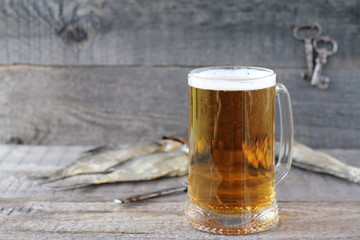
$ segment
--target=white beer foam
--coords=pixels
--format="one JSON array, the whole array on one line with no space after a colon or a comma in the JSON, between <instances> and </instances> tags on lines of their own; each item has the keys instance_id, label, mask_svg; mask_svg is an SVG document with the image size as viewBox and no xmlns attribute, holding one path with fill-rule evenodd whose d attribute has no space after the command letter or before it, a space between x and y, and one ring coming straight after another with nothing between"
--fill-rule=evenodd
<instances>
[{"instance_id":1,"label":"white beer foam","mask_svg":"<svg viewBox=\"0 0 360 240\"><path fill-rule=\"evenodd\" d=\"M252 67L226 67L212 67L202 68L196 69L190 72L188 76L188 85L197 88L211 90L236 91L240 91L262 89L274 86L276 82L276 74L272 70L264 68Z\"/></svg>"}]
</instances>

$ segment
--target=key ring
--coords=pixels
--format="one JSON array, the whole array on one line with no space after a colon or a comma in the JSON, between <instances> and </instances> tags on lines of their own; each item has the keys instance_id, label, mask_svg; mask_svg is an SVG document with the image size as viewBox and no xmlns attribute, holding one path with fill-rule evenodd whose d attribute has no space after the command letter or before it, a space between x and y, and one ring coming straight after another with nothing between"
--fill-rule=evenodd
<instances>
[{"instance_id":1,"label":"key ring","mask_svg":"<svg viewBox=\"0 0 360 240\"><path fill-rule=\"evenodd\" d=\"M293 34L296 39L300 40L304 40L308 38L318 38L320 35L322 30L320 26L317 24L311 24L307 25L304 25L295 27L293 30ZM299 36L300 29L301 30L306 30L304 29L316 30L315 36L313 37L303 37Z\"/></svg>"},{"instance_id":2,"label":"key ring","mask_svg":"<svg viewBox=\"0 0 360 240\"><path fill-rule=\"evenodd\" d=\"M321 36L323 37L319 37L313 40L313 46L316 52L325 54L328 56L332 55L337 52L338 48L338 45L336 41L332 39L328 36ZM326 48L325 47L321 48L318 47L318 43L328 43L332 45L332 49L330 50L329 50Z\"/></svg>"}]
</instances>

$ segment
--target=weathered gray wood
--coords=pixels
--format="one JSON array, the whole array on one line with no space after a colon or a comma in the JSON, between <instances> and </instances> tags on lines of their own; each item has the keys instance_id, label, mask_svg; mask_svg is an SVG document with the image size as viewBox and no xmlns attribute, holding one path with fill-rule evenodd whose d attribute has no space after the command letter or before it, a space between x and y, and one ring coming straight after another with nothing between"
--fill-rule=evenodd
<instances>
[{"instance_id":1,"label":"weathered gray wood","mask_svg":"<svg viewBox=\"0 0 360 240\"><path fill-rule=\"evenodd\" d=\"M137 203L127 207L120 207L113 203L89 199L81 202L75 201L36 201L16 199L1 200L0 223L0 237L7 239L56 239L60 238L79 239L184 239L228 239L229 236L214 235L197 231L188 226L185 222L183 215L183 201ZM358 239L360 235L359 229L360 207L360 202L280 202L280 224L274 229L259 234L247 236L246 239Z\"/></svg>"},{"instance_id":2,"label":"weathered gray wood","mask_svg":"<svg viewBox=\"0 0 360 240\"><path fill-rule=\"evenodd\" d=\"M186 225L183 216L183 208L186 194L179 194L150 200L129 205L120 206L112 202L114 198L163 188L178 184L186 179L182 178L164 179L151 182L116 184L70 191L58 191L39 185L37 181L28 177L52 171L69 163L82 151L89 148L84 146L71 147L55 146L38 146L0 145L0 239L164 239L227 239L229 236L218 236L200 232L193 229ZM332 177L300 170L294 168L289 175L277 188L280 213L280 223L275 229L259 234L248 236L245 239L358 239L360 235L360 224L358 220L360 216L360 186ZM343 159L349 163L358 164L356 157L360 154L360 150L324 150Z\"/></svg>"},{"instance_id":3,"label":"weathered gray wood","mask_svg":"<svg viewBox=\"0 0 360 240\"><path fill-rule=\"evenodd\" d=\"M34 144L78 144L95 145L110 141L128 142L165 135L178 135L186 137L187 128L186 93L186 74L190 67L209 65L241 64L246 65L261 65L278 69L279 79L287 84L293 96L293 100L297 140L314 147L360 148L358 80L360 63L359 55L360 27L358 23L360 3L354 0L344 2L327 0L305 2L262 0L255 3L249 0L205 1L168 1L164 0L146 1L105 0L83 1L42 1L6 0L0 6L0 64L24 63L46 65L128 65L128 68L105 67L101 68L47 68L7 67L0 69L0 82L3 92L0 97L0 142ZM302 81L299 77L306 67L302 42L293 38L291 28L296 25L316 22L323 26L324 32L337 40L340 47L338 53L330 58L323 74L331 77L330 89L323 91L309 86L309 82ZM181 66L185 68L168 68L168 66Z\"/></svg>"},{"instance_id":4,"label":"weathered gray wood","mask_svg":"<svg viewBox=\"0 0 360 240\"><path fill-rule=\"evenodd\" d=\"M187 138L187 74L190 68L138 67L79 67L75 68L14 66L0 68L0 86L2 92L0 96L0 142L13 142L17 140L29 144L74 145L100 145L111 141L122 142L136 141L140 139L158 138L164 135L178 135ZM357 91L360 89L359 70L331 70L332 81L329 89L321 90L311 87L309 82L303 80L298 76L302 69L275 69L278 75L278 81L284 83L288 88L292 97L295 127L295 139L312 147L333 148L360 148L360 96Z\"/></svg>"},{"instance_id":5,"label":"weathered gray wood","mask_svg":"<svg viewBox=\"0 0 360 240\"><path fill-rule=\"evenodd\" d=\"M117 65L175 65L188 66L233 64L260 65L271 67L295 67L305 69L305 60L302 42L294 39L292 35L292 27L300 24L319 23L323 28L324 35L329 35L339 42L339 52L329 59L326 69L360 68L360 48L359 1L354 0L340 1L325 0L313 1L262 0L255 2L251 0L238 1L234 0L218 1L199 0L195 1L186 0L176 1L158 0L154 1L98 0L87 1L79 0L49 1L5 0L0 7L0 64L8 64L19 63L47 65L102 65L106 64Z\"/></svg>"}]
</instances>

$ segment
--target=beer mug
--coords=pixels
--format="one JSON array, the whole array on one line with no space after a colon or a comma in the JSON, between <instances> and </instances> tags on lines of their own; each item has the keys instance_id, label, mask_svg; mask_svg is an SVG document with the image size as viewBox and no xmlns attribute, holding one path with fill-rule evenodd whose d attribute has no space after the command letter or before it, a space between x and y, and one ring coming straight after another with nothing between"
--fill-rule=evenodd
<instances>
[{"instance_id":1,"label":"beer mug","mask_svg":"<svg viewBox=\"0 0 360 240\"><path fill-rule=\"evenodd\" d=\"M263 231L274 227L279 221L275 190L275 184L285 177L291 166L291 151L293 139L293 128L291 104L289 94L285 86L276 82L276 75L274 71L265 68L237 66L233 67L212 67L195 69L188 74L189 96L189 155L190 153L188 184L188 197L185 209L185 216L187 223L199 230L219 234L248 234ZM275 95L278 99L280 120L280 152L278 161L275 165Z\"/></svg>"}]
</instances>

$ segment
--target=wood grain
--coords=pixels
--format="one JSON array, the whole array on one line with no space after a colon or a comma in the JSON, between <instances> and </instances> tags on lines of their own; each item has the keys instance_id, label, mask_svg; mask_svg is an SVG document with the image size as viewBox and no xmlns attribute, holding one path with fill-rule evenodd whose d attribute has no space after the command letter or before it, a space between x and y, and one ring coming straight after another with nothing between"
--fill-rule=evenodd
<instances>
[{"instance_id":1,"label":"wood grain","mask_svg":"<svg viewBox=\"0 0 360 240\"><path fill-rule=\"evenodd\" d=\"M16 143L18 141L29 144L72 145L101 145L108 142L129 142L154 138L159 138L164 135L177 135L187 138L187 74L191 68L167 67L43 67L14 66L0 68L0 85L1 89L0 104L0 142ZM296 140L313 147L332 148L360 148L360 96L358 92L360 85L358 78L360 71L350 70L328 70L332 77L330 88L324 91L311 87L309 83L300 78L301 69L276 69L278 81L288 86L292 99Z\"/></svg>"},{"instance_id":2,"label":"wood grain","mask_svg":"<svg viewBox=\"0 0 360 240\"><path fill-rule=\"evenodd\" d=\"M214 0L178 1L158 0L154 1L98 0L87 1L79 0L49 1L25 0L5 0L0 7L0 64L75 65L167 65L189 66L237 64L238 65L258 65L272 67L285 67L305 69L305 61L303 43L292 36L292 29L295 25L317 23L323 27L323 35L329 35L339 42L339 52L329 59L326 69L351 69L360 67L360 48L359 1L354 0L340 1L325 0L313 1L262 0L258 1L246 0L238 1L234 0L218 1Z\"/></svg>"},{"instance_id":3,"label":"wood grain","mask_svg":"<svg viewBox=\"0 0 360 240\"><path fill-rule=\"evenodd\" d=\"M0 216L0 237L8 239L29 239L60 238L83 239L87 238L96 239L205 239L228 239L229 236L212 235L194 230L186 224L183 215L183 201L137 203L127 207L118 206L114 203L108 202L87 200L82 202L72 201L28 201L13 199L9 199L1 202L3 212ZM358 220L360 216L360 202L280 202L280 223L275 229L255 235L247 236L245 239L358 239L360 236Z\"/></svg>"},{"instance_id":4,"label":"wood grain","mask_svg":"<svg viewBox=\"0 0 360 240\"><path fill-rule=\"evenodd\" d=\"M122 197L178 185L186 178L179 178L165 179L148 182L113 184L70 191L57 191L44 185L39 185L39 181L30 177L51 172L70 163L77 157L79 153L90 148L86 146L65 147L61 146L34 146L0 145L0 239L7 239L148 239L225 239L230 237L213 235L197 231L191 228L185 223L183 215L183 207L186 198L186 194L177 194L128 205L117 205L111 201L115 198ZM286 179L277 186L281 222L275 229L262 233L245 237L250 239L358 239L360 235L360 224L358 220L360 216L360 188L358 184L354 184L329 176L304 171L294 168ZM360 150L338 150L334 149L325 151L337 156L347 162L353 164L358 164L356 157L360 154Z\"/></svg>"}]
</instances>

